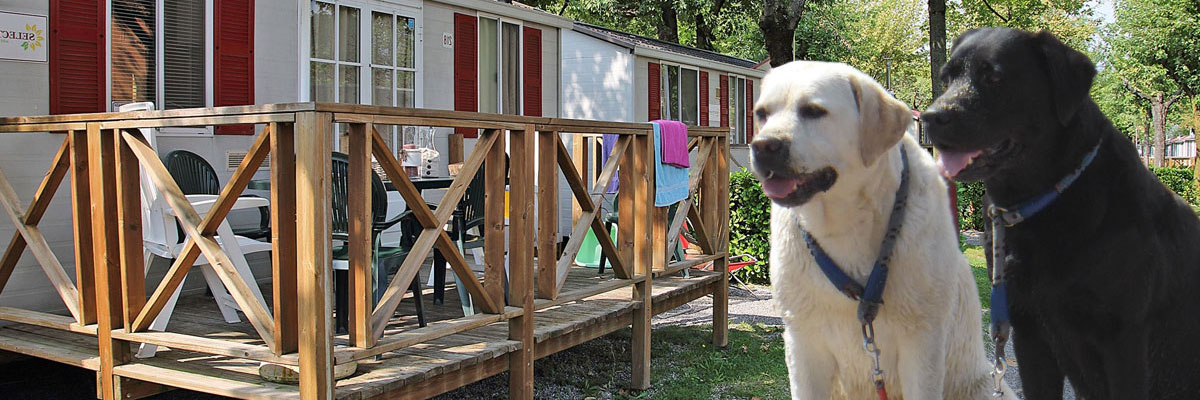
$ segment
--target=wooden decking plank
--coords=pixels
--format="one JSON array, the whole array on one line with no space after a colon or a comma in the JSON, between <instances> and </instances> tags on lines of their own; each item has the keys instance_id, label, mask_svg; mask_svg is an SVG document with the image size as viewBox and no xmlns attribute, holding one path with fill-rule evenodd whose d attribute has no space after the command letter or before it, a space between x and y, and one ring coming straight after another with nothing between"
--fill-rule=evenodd
<instances>
[{"instance_id":1,"label":"wooden decking plank","mask_svg":"<svg viewBox=\"0 0 1200 400\"><path fill-rule=\"evenodd\" d=\"M145 363L131 363L114 367L114 374L130 378L159 383L190 390L224 396L249 399L292 399L299 398L299 391L297 386L273 384L264 382L258 384L237 380L220 378L209 375L183 370L150 365Z\"/></svg>"},{"instance_id":2,"label":"wooden decking plank","mask_svg":"<svg viewBox=\"0 0 1200 400\"><path fill-rule=\"evenodd\" d=\"M508 340L507 323L500 321L385 353L379 362L371 358L360 361L359 372L336 383L335 398L355 400L376 397L408 396L416 393L429 394L416 388L432 388L441 393L507 369L507 354L520 348L520 341ZM268 384L257 376L258 362L229 356L209 355L171 348L153 358L118 367L118 375L210 393L249 398L298 397L298 386ZM538 358L566 349L629 325L631 313L642 305L631 301L631 288L626 284L613 290L603 291L565 303L548 306L536 312L534 334ZM85 342L93 337L38 326L19 324L0 329L0 349L48 358L46 352L55 352L53 360L92 369L98 368L94 346ZM195 295L182 297L169 329L175 335L186 334L241 343L231 347L251 349L265 344L248 323L225 324L211 299ZM716 271L693 271L691 277L665 276L654 280L654 312L666 311L671 304L685 303L711 292L711 286L721 277ZM560 296L571 296L571 289L595 291L596 286L618 285L611 275L595 275L595 269L576 268ZM426 316L431 322L460 319L456 290L447 290L447 304L435 306L426 300ZM397 315L390 320L389 335L416 330L415 316ZM335 350L339 360L356 349ZM347 344L346 335L340 335L336 343ZM166 373L164 377L147 375L151 371ZM192 383L179 383L180 378Z\"/></svg>"},{"instance_id":3,"label":"wooden decking plank","mask_svg":"<svg viewBox=\"0 0 1200 400\"><path fill-rule=\"evenodd\" d=\"M99 370L99 360L97 351L94 344L90 347L83 343L75 343L57 338L14 328L22 325L16 325L0 328L0 350L4 350L37 357L61 363L92 370ZM66 335L76 335L71 333L59 331Z\"/></svg>"}]
</instances>

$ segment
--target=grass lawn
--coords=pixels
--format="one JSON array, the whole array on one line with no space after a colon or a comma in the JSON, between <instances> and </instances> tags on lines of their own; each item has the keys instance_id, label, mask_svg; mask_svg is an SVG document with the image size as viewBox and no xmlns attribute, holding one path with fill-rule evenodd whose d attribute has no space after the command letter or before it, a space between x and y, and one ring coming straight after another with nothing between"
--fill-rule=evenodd
<instances>
[{"instance_id":1,"label":"grass lawn","mask_svg":"<svg viewBox=\"0 0 1200 400\"><path fill-rule=\"evenodd\" d=\"M616 399L790 399L782 336L783 327L743 323L730 326L728 348L715 350L711 344L711 325L695 326L671 326L654 328L652 344L652 389L640 392L626 389L630 381L630 329L625 329L555 354L535 362L535 398ZM508 373L503 373L436 398L441 400L458 399L470 400L507 398Z\"/></svg>"},{"instance_id":2,"label":"grass lawn","mask_svg":"<svg viewBox=\"0 0 1200 400\"><path fill-rule=\"evenodd\" d=\"M1194 205L1191 206L1194 212L1199 216L1200 216L1200 206Z\"/></svg>"},{"instance_id":3,"label":"grass lawn","mask_svg":"<svg viewBox=\"0 0 1200 400\"><path fill-rule=\"evenodd\" d=\"M990 278L988 275L984 249L982 246L966 245L961 246L971 267L977 286L981 303L984 309L990 308L990 290L991 292Z\"/></svg>"},{"instance_id":4,"label":"grass lawn","mask_svg":"<svg viewBox=\"0 0 1200 400\"><path fill-rule=\"evenodd\" d=\"M654 329L652 347L652 388L641 392L626 389L630 381L630 329L624 329L535 362L535 398L620 399L790 399L781 326L741 323L730 326L728 348L715 350L711 344L711 325L697 326L667 326ZM471 400L507 398L507 372L437 397L442 400L457 399ZM985 254L981 246L964 245L962 249L968 260L977 284L981 303L986 311L990 303L990 284L986 269ZM989 315L985 312L983 316L985 332L989 323ZM990 344L984 331L985 343Z\"/></svg>"}]
</instances>

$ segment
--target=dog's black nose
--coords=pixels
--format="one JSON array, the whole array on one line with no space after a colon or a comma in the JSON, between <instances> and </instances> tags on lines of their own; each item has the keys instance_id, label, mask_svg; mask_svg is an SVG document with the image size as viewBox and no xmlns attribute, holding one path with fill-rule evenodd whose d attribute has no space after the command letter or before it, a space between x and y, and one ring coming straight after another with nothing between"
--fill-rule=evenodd
<instances>
[{"instance_id":1,"label":"dog's black nose","mask_svg":"<svg viewBox=\"0 0 1200 400\"><path fill-rule=\"evenodd\" d=\"M753 140L750 145L754 152L760 154L765 155L768 153L774 153L782 151L786 151L787 146L784 140L778 138L760 137Z\"/></svg>"},{"instance_id":2,"label":"dog's black nose","mask_svg":"<svg viewBox=\"0 0 1200 400\"><path fill-rule=\"evenodd\" d=\"M926 124L933 125L944 125L949 123L951 119L951 113L947 109L940 107L931 107L921 114L921 118Z\"/></svg>"},{"instance_id":3,"label":"dog's black nose","mask_svg":"<svg viewBox=\"0 0 1200 400\"><path fill-rule=\"evenodd\" d=\"M770 137L757 137L750 144L755 167L760 171L783 170L790 170L789 162L790 148L788 141L783 139Z\"/></svg>"}]
</instances>

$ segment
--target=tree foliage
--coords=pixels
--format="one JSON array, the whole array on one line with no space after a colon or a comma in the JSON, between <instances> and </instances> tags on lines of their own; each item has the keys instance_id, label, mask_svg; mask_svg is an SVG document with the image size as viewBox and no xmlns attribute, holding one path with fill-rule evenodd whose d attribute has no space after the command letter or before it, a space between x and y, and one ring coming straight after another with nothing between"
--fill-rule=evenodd
<instances>
[{"instance_id":1,"label":"tree foliage","mask_svg":"<svg viewBox=\"0 0 1200 400\"><path fill-rule=\"evenodd\" d=\"M1046 30L1056 35L1065 43L1077 49L1086 49L1090 40L1098 32L1099 22L1096 18L1094 10L1083 0L963 0L954 2L953 11L948 28L954 37L972 28L991 26L998 26L1033 31Z\"/></svg>"},{"instance_id":2,"label":"tree foliage","mask_svg":"<svg viewBox=\"0 0 1200 400\"><path fill-rule=\"evenodd\" d=\"M1141 109L1142 121L1149 121L1149 128L1141 131L1153 133L1155 165L1162 166L1165 158L1165 140L1171 127L1182 124L1194 126L1197 117L1192 109L1190 119L1180 110L1173 110L1173 106L1184 96L1190 95L1192 99L1184 99L1183 104L1195 104L1195 96L1200 88L1200 22L1200 4L1187 0L1121 0L1116 3L1116 21L1106 29L1101 49L1104 56L1105 72L1115 83L1118 79L1127 94L1114 97L1106 101L1120 104L1101 104L1118 119L1138 114L1131 109ZM1135 125L1133 129L1124 131L1137 139L1142 139L1137 133L1140 125Z\"/></svg>"}]
</instances>

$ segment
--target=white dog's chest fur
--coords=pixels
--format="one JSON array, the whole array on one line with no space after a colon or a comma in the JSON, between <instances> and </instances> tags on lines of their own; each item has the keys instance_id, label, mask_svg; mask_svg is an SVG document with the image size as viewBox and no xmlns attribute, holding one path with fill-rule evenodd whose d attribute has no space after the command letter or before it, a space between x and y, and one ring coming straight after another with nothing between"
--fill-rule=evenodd
<instances>
[{"instance_id":1,"label":"white dog's chest fur","mask_svg":"<svg viewBox=\"0 0 1200 400\"><path fill-rule=\"evenodd\" d=\"M874 324L889 393L893 399L906 398L984 399L989 395L988 365L983 352L979 303L970 267L956 245L956 234L947 219L950 210L945 188L930 157L907 136L899 145L908 147L911 178L907 210L893 256L879 314ZM895 182L890 189L864 188L862 205L846 198L818 199L798 208L772 208L770 273L776 304L786 324L786 343L794 398L808 399L814 396L854 399L874 399L875 394L871 379L872 359L862 348L862 335L856 312L858 303L847 298L829 282L810 254L801 235L801 224L807 227L826 252L855 280L864 284L875 261L894 197Z\"/></svg>"}]
</instances>

